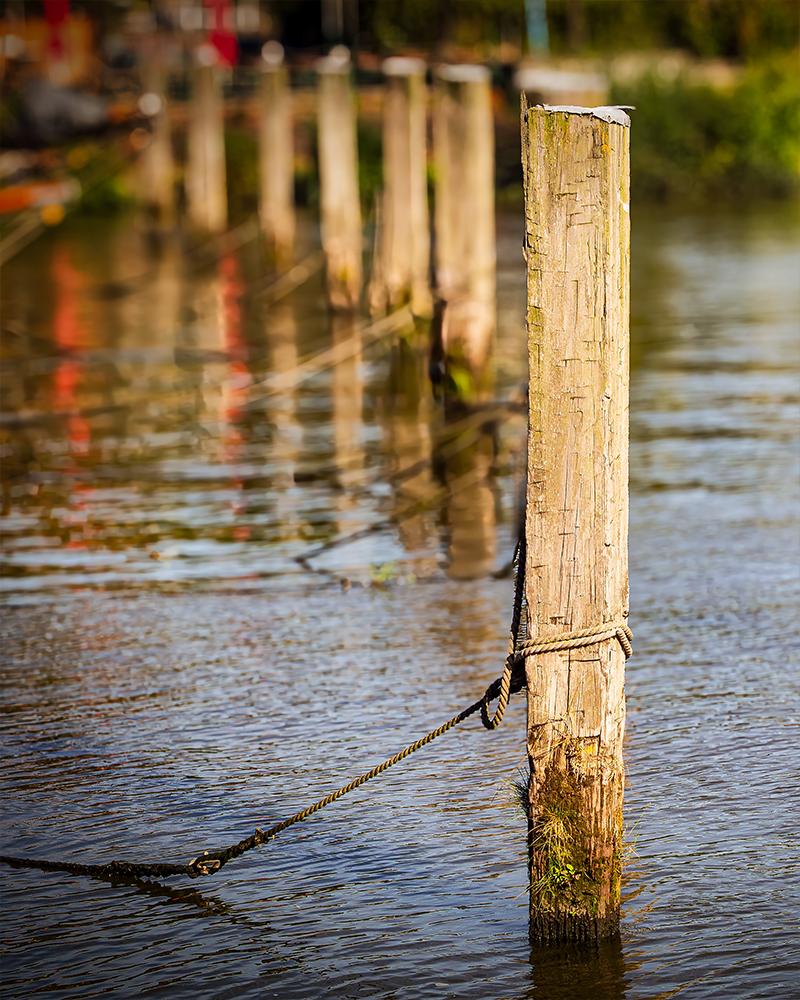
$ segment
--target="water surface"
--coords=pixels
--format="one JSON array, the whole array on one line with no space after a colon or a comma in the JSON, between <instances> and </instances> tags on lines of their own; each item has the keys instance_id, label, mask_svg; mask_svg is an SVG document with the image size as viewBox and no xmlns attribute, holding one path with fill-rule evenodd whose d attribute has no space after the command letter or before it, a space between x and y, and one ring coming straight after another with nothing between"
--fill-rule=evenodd
<instances>
[{"instance_id":1,"label":"water surface","mask_svg":"<svg viewBox=\"0 0 800 1000\"><path fill-rule=\"evenodd\" d=\"M153 260L132 222L73 221L30 245L3 270L3 573L4 853L88 861L189 859L289 815L398 750L475 700L502 668L512 585L500 572L511 554L523 416L501 405L456 429L445 427L428 388L424 348L415 337L328 321L318 273L280 299L265 284L253 241L188 255L170 247ZM525 828L510 786L525 763L524 698L513 700L504 726L489 735L472 719L389 773L205 880L115 884L63 874L3 869L3 988L6 995L191 997L606 998L790 997L800 977L798 854L793 790L797 783L798 405L798 212L780 206L696 215L641 209L634 214L631 451L631 586L636 655L628 664L627 821L630 851L621 939L596 952L532 951L527 942ZM526 370L520 219L501 217L496 401L517 398ZM338 345L339 364L319 364L319 355Z\"/></svg>"}]
</instances>

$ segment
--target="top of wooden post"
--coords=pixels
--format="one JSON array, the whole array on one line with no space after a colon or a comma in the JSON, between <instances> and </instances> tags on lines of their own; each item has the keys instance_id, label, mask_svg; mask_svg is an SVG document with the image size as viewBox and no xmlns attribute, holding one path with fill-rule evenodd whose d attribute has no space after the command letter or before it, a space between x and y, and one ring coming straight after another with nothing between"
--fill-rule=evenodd
<instances>
[{"instance_id":1,"label":"top of wooden post","mask_svg":"<svg viewBox=\"0 0 800 1000\"><path fill-rule=\"evenodd\" d=\"M263 72L275 71L282 68L284 64L284 47L276 40L269 40L263 46L261 52L261 62L260 67Z\"/></svg>"},{"instance_id":2,"label":"top of wooden post","mask_svg":"<svg viewBox=\"0 0 800 1000\"><path fill-rule=\"evenodd\" d=\"M345 45L337 45L333 47L328 55L318 60L316 64L316 70L318 74L349 74L351 69L350 51Z\"/></svg>"},{"instance_id":3,"label":"top of wooden post","mask_svg":"<svg viewBox=\"0 0 800 1000\"><path fill-rule=\"evenodd\" d=\"M532 106L529 110L535 110L573 114L581 116L590 116L609 123L630 127L632 121L626 111L633 110L632 106L603 106L594 108L567 105L555 106L544 104Z\"/></svg>"},{"instance_id":4,"label":"top of wooden post","mask_svg":"<svg viewBox=\"0 0 800 1000\"><path fill-rule=\"evenodd\" d=\"M439 78L447 82L458 83L486 83L490 81L491 75L489 70L486 66L475 64L460 64L458 65L444 65L439 67L437 71Z\"/></svg>"},{"instance_id":5,"label":"top of wooden post","mask_svg":"<svg viewBox=\"0 0 800 1000\"><path fill-rule=\"evenodd\" d=\"M416 76L425 75L427 66L424 60L412 57L391 57L384 60L382 64L382 71L385 76L395 76L399 77Z\"/></svg>"}]
</instances>

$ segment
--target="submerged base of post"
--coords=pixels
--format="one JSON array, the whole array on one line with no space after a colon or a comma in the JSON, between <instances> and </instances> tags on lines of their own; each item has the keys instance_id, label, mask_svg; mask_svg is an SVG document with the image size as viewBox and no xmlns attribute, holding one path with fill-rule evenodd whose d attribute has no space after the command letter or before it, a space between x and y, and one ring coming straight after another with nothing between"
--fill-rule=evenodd
<instances>
[{"instance_id":1,"label":"submerged base of post","mask_svg":"<svg viewBox=\"0 0 800 1000\"><path fill-rule=\"evenodd\" d=\"M531 887L530 938L532 943L591 942L607 938L618 932L620 887L622 864L622 773L607 788L597 775L588 779L575 774L566 760L563 767L557 765L547 769L536 784L536 809L529 826ZM611 829L606 828L610 817Z\"/></svg>"}]
</instances>

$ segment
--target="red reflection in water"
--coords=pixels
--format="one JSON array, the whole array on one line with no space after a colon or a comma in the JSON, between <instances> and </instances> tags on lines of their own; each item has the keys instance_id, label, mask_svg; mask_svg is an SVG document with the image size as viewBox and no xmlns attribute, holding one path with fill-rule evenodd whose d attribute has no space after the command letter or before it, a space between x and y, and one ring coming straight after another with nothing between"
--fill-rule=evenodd
<instances>
[{"instance_id":1,"label":"red reflection in water","mask_svg":"<svg viewBox=\"0 0 800 1000\"><path fill-rule=\"evenodd\" d=\"M241 276L239 259L232 254L228 254L219 261L222 292L225 345L230 361L229 389L226 410L226 432L223 444L223 458L228 463L235 466L241 457L243 438L238 426L243 404L246 400L251 379L247 365L248 351L243 335L240 297L245 289ZM238 516L245 512L246 506L242 476L233 476L231 482L235 495L232 505L233 513ZM251 535L250 525L239 524L234 527L233 533L237 540L244 541Z\"/></svg>"},{"instance_id":2,"label":"red reflection in water","mask_svg":"<svg viewBox=\"0 0 800 1000\"><path fill-rule=\"evenodd\" d=\"M82 275L73 265L66 247L60 246L54 252L51 259L51 272L55 294L55 304L53 330L56 343L61 352L68 355L80 347L85 333L79 312L79 293L84 284ZM79 363L67 357L56 371L53 380L53 411L68 415L65 422L71 453L84 453L88 452L91 435L88 423L79 413L78 396L78 386L81 372Z\"/></svg>"},{"instance_id":3,"label":"red reflection in water","mask_svg":"<svg viewBox=\"0 0 800 1000\"><path fill-rule=\"evenodd\" d=\"M53 375L53 387L52 410L65 415L64 425L71 455L86 454L90 449L91 433L88 421L81 415L78 396L81 377L81 363L68 356L82 346L85 333L79 310L80 292L84 285L83 276L73 265L66 247L60 246L54 252L51 259L51 274L55 291L55 306L53 324L55 343L63 354L67 355ZM70 508L62 523L80 531L86 519L84 494L89 490L84 484L74 483L70 497ZM66 543L66 548L87 548L84 540L72 537ZM77 466L73 461L62 470L67 473L77 471Z\"/></svg>"}]
</instances>

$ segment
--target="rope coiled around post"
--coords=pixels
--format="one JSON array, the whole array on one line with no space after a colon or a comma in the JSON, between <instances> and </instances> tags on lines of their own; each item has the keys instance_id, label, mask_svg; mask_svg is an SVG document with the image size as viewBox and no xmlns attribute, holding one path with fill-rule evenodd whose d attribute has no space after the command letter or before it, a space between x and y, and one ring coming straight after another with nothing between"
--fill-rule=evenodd
<instances>
[{"instance_id":1,"label":"rope coiled around post","mask_svg":"<svg viewBox=\"0 0 800 1000\"><path fill-rule=\"evenodd\" d=\"M500 680L499 700L494 716L490 718L488 709L489 701L485 700L481 707L481 721L486 729L493 730L501 723L511 692L511 678L515 670L524 667L524 660L538 655L593 645L606 640L616 638L619 642L627 660L633 653L632 643L633 633L625 621L611 621L581 630L560 634L546 640L522 639L523 632L527 630L527 609L525 595L526 542L524 535L520 539L515 552L516 570L515 595L509 648L503 674Z\"/></svg>"},{"instance_id":2,"label":"rope coiled around post","mask_svg":"<svg viewBox=\"0 0 800 1000\"><path fill-rule=\"evenodd\" d=\"M526 549L524 537L518 543L515 555L517 569L509 651L502 676L491 684L480 699L440 726L387 760L303 810L265 830L258 829L250 836L229 847L214 851L205 851L187 864L156 863L152 864L114 861L104 865L91 865L69 862L0 856L0 861L15 867L35 868L47 871L65 871L75 874L114 879L163 878L180 875L193 878L210 874L246 852L271 840L280 833L303 820L379 775L479 711L484 728L494 731L501 723L511 694L525 687L525 659L540 654L592 645L616 637L625 652L626 660L632 653L632 633L625 622L610 622L579 631L559 635L545 641L530 640L522 637L527 630L527 609L525 603L525 569ZM496 697L498 701L495 716L489 717L489 705Z\"/></svg>"}]
</instances>

